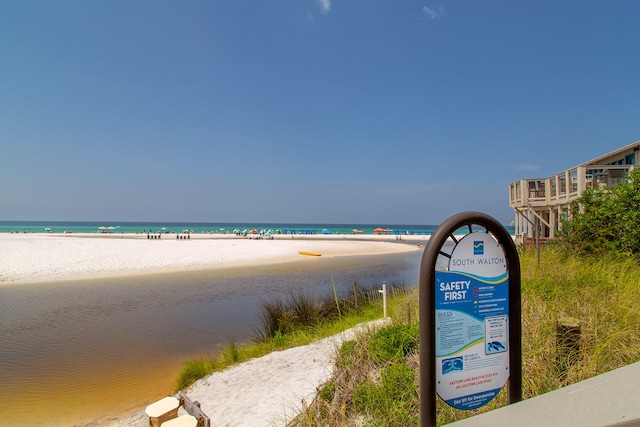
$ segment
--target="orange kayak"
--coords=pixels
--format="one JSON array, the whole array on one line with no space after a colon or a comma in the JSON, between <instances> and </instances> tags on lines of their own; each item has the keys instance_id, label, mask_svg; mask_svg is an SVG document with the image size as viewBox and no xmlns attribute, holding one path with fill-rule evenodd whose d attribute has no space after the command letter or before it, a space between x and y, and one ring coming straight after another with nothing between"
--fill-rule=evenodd
<instances>
[{"instance_id":1,"label":"orange kayak","mask_svg":"<svg viewBox=\"0 0 640 427\"><path fill-rule=\"evenodd\" d=\"M298 250L299 254L303 255L316 256L321 256L321 254L316 252L304 251L299 251Z\"/></svg>"}]
</instances>

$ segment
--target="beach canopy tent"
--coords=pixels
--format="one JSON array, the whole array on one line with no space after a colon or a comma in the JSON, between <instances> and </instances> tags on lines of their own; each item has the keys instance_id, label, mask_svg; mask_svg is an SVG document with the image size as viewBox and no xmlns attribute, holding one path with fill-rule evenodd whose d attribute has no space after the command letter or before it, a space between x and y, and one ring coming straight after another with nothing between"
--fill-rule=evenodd
<instances>
[{"instance_id":1,"label":"beach canopy tent","mask_svg":"<svg viewBox=\"0 0 640 427\"><path fill-rule=\"evenodd\" d=\"M381 233L387 233L393 231L393 230L385 228L384 228L379 227L374 229L374 233L378 234Z\"/></svg>"}]
</instances>

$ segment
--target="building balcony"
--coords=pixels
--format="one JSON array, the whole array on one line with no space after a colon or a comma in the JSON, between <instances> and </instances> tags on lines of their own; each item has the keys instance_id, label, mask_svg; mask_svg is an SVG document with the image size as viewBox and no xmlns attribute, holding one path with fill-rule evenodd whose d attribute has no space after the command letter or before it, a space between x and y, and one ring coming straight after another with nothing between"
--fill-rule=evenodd
<instances>
[{"instance_id":1,"label":"building balcony","mask_svg":"<svg viewBox=\"0 0 640 427\"><path fill-rule=\"evenodd\" d=\"M590 165L577 167L551 177L543 178L522 179L511 183L509 190L509 203L511 208L538 207L548 207L568 204L581 196L584 191L590 188L611 188L625 181L627 175L633 166L627 165Z\"/></svg>"}]
</instances>

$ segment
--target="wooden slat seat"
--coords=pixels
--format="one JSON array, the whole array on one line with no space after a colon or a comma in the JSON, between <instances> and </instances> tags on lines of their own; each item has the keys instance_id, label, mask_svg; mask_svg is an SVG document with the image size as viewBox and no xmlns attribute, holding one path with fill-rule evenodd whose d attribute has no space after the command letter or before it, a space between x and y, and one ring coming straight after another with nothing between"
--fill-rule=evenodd
<instances>
[{"instance_id":1,"label":"wooden slat seat","mask_svg":"<svg viewBox=\"0 0 640 427\"><path fill-rule=\"evenodd\" d=\"M168 396L146 407L145 412L149 418L149 427L160 427L162 423L177 417L177 414L180 403L179 399L169 396Z\"/></svg>"},{"instance_id":2,"label":"wooden slat seat","mask_svg":"<svg viewBox=\"0 0 640 427\"><path fill-rule=\"evenodd\" d=\"M192 415L182 415L178 417L170 420L163 423L161 427L196 427L198 424L198 419Z\"/></svg>"}]
</instances>

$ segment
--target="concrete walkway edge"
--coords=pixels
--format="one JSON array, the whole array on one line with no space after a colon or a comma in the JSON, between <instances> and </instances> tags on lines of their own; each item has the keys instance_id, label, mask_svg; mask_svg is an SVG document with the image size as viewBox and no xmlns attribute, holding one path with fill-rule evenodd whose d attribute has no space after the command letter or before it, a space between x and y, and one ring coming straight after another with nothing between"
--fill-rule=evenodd
<instances>
[{"instance_id":1,"label":"concrete walkway edge","mask_svg":"<svg viewBox=\"0 0 640 427\"><path fill-rule=\"evenodd\" d=\"M640 426L640 362L629 365L562 388L548 393L525 400L496 410L462 420L448 425L458 427L488 427L517 426L521 427L546 426L578 427L593 426Z\"/></svg>"}]
</instances>

